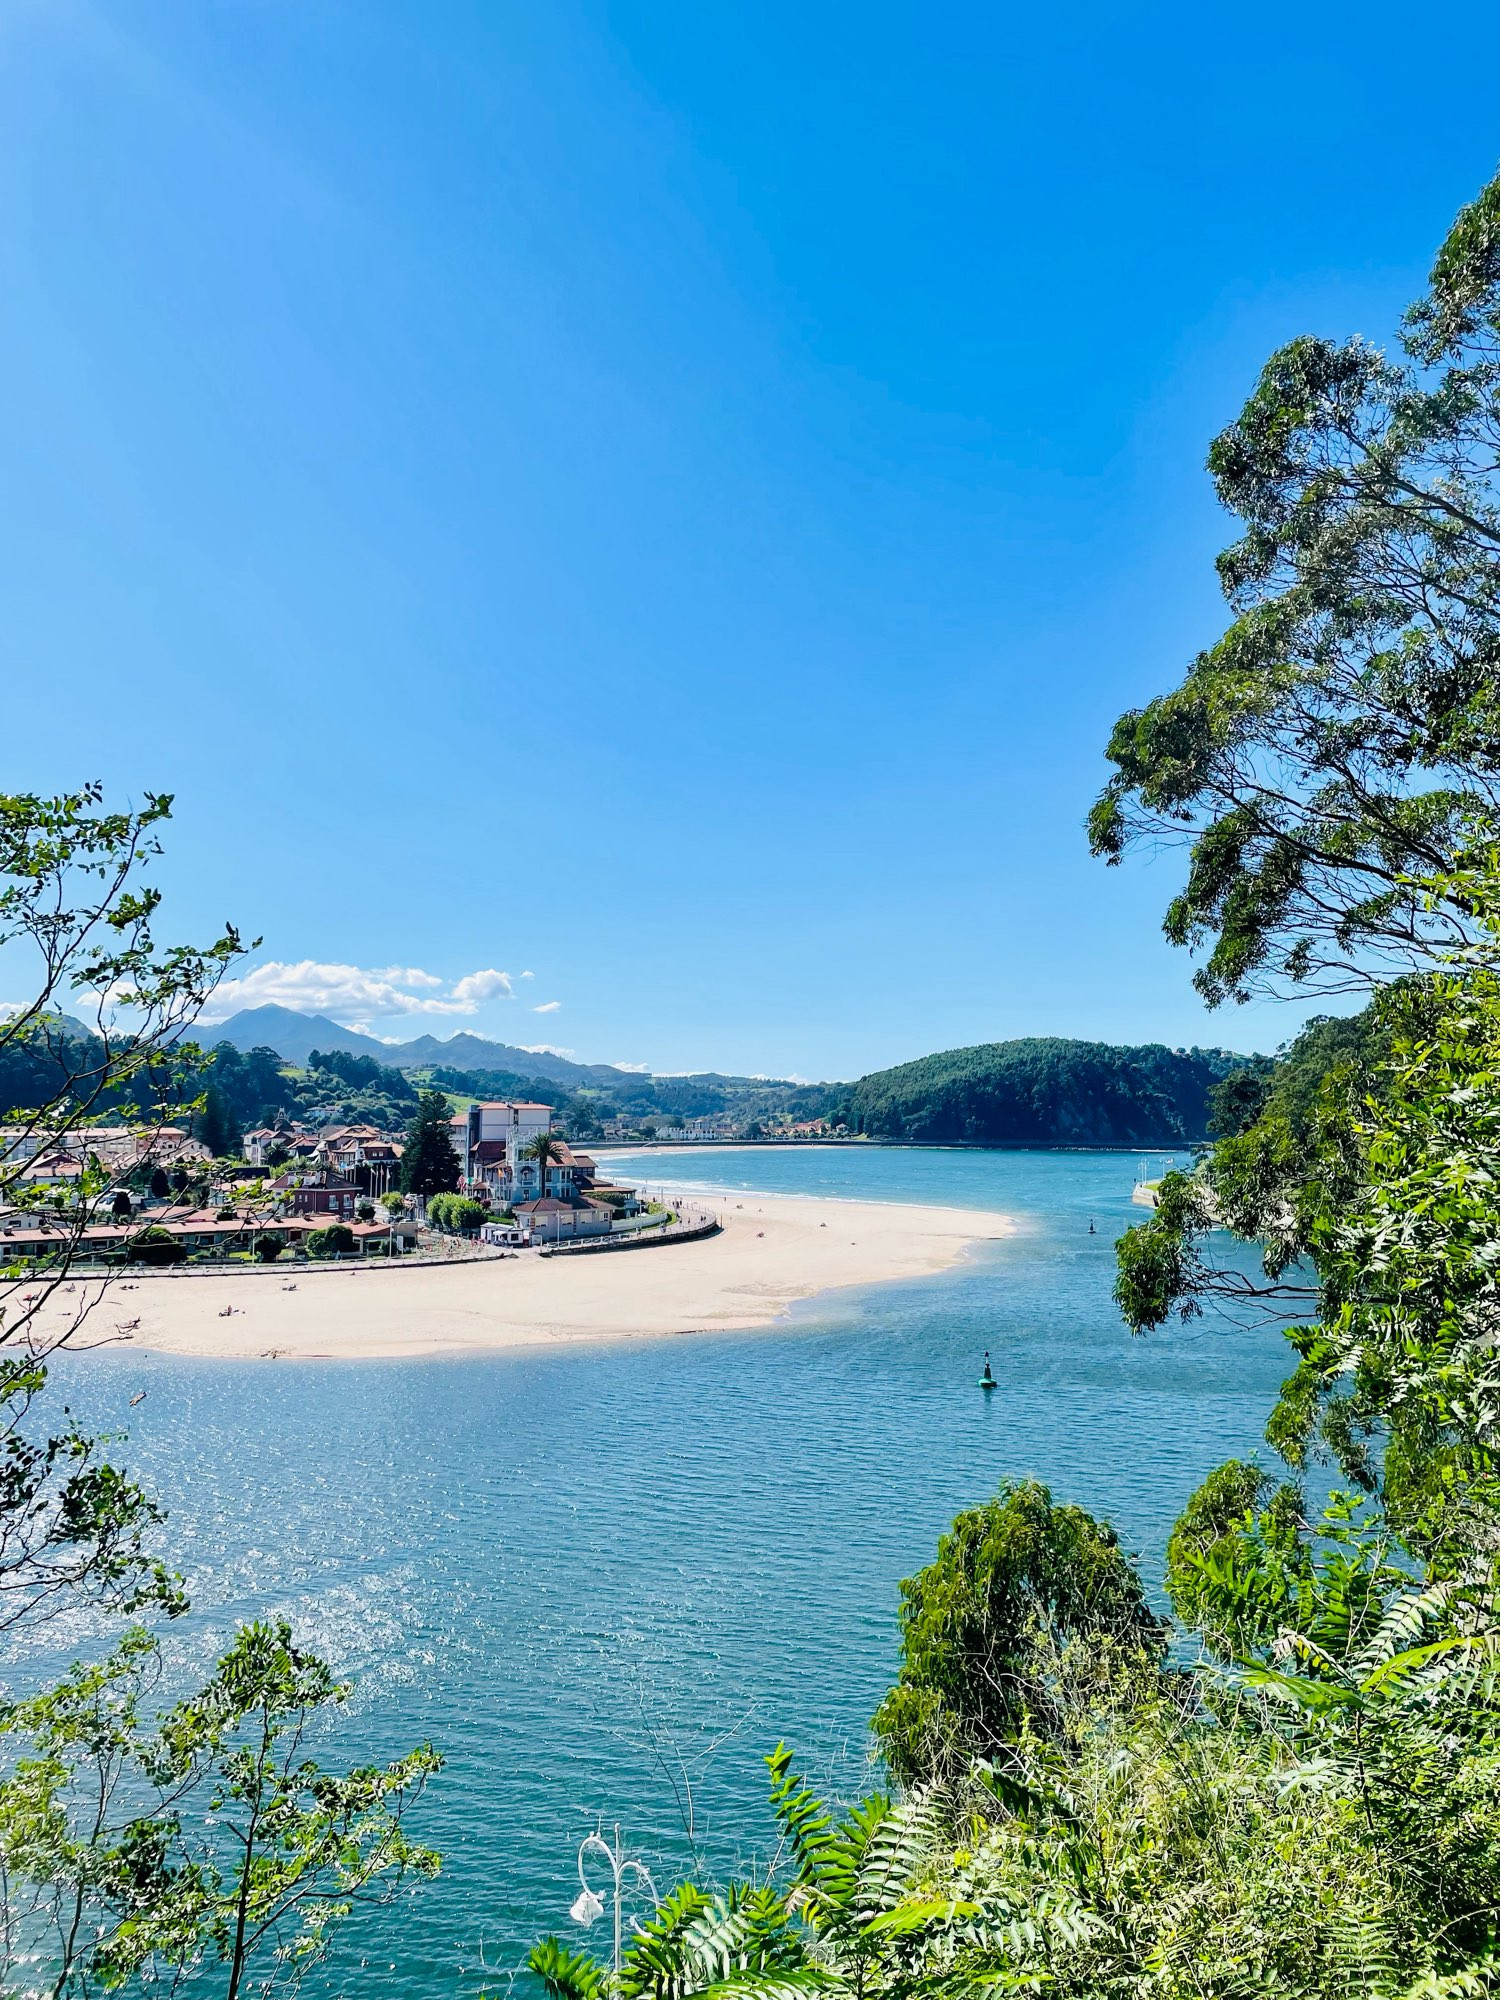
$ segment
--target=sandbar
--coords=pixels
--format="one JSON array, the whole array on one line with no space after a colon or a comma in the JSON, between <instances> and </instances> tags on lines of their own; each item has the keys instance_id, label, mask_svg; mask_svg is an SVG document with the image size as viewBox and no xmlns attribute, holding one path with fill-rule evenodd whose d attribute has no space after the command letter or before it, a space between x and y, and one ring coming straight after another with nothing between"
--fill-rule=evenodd
<instances>
[{"instance_id":1,"label":"sandbar","mask_svg":"<svg viewBox=\"0 0 1500 2000\"><path fill-rule=\"evenodd\" d=\"M137 1317L141 1324L119 1342L138 1349L194 1356L265 1360L405 1358L761 1328L773 1322L800 1300L836 1289L918 1277L953 1266L971 1243L1011 1233L1005 1215L973 1210L734 1192L710 1203L725 1219L722 1233L706 1239L620 1253L543 1258L532 1252L503 1260L381 1268L301 1266L240 1274L135 1275L102 1288L79 1344L107 1339L116 1352L115 1325Z\"/></svg>"}]
</instances>

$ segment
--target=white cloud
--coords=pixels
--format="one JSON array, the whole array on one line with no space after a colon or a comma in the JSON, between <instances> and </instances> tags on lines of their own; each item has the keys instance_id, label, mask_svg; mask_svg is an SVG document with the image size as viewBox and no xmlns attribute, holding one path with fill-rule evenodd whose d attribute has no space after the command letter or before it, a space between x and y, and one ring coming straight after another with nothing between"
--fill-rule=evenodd
<instances>
[{"instance_id":1,"label":"white cloud","mask_svg":"<svg viewBox=\"0 0 1500 2000\"><path fill-rule=\"evenodd\" d=\"M526 1053L544 1053L568 1060L575 1060L575 1050L569 1048L546 1044L534 1044L532 1045L519 1045Z\"/></svg>"},{"instance_id":2,"label":"white cloud","mask_svg":"<svg viewBox=\"0 0 1500 2000\"><path fill-rule=\"evenodd\" d=\"M542 1014L552 1013L560 1010L561 1002L553 1000L533 1007L532 1011Z\"/></svg>"},{"instance_id":3,"label":"white cloud","mask_svg":"<svg viewBox=\"0 0 1500 2000\"><path fill-rule=\"evenodd\" d=\"M534 971L528 970L524 970L520 975L520 979L533 979L535 976Z\"/></svg>"},{"instance_id":4,"label":"white cloud","mask_svg":"<svg viewBox=\"0 0 1500 2000\"><path fill-rule=\"evenodd\" d=\"M406 968L391 966L372 972L370 976L378 980L405 987L414 987L421 991L439 991L444 983L442 979L419 968ZM497 975L503 979L505 975Z\"/></svg>"},{"instance_id":5,"label":"white cloud","mask_svg":"<svg viewBox=\"0 0 1500 2000\"><path fill-rule=\"evenodd\" d=\"M491 968L468 973L451 984L421 968L393 966L367 969L351 965L306 960L293 964L271 960L239 978L222 982L207 1004L202 1017L205 1024L222 1021L241 1009L275 1004L306 1014L320 1014L351 1027L377 1019L411 1015L470 1016L487 1000L512 992L509 975Z\"/></svg>"},{"instance_id":6,"label":"white cloud","mask_svg":"<svg viewBox=\"0 0 1500 2000\"><path fill-rule=\"evenodd\" d=\"M458 980L452 988L452 999L461 1005L472 1003L476 1006L500 995L511 998L512 984L509 974L492 968L471 973Z\"/></svg>"},{"instance_id":7,"label":"white cloud","mask_svg":"<svg viewBox=\"0 0 1500 2000\"><path fill-rule=\"evenodd\" d=\"M652 1073L648 1064L642 1062L616 1061L609 1066L628 1073L648 1075Z\"/></svg>"}]
</instances>

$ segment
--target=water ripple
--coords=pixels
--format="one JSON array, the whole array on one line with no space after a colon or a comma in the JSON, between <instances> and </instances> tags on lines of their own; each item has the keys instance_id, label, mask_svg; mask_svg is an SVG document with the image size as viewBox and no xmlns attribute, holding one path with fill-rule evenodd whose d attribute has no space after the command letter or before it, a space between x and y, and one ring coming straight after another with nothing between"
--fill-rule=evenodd
<instances>
[{"instance_id":1,"label":"water ripple","mask_svg":"<svg viewBox=\"0 0 1500 2000\"><path fill-rule=\"evenodd\" d=\"M170 1640L181 1673L206 1662L238 1617L284 1614L359 1687L326 1744L329 1754L385 1757L429 1736L449 1760L420 1812L419 1831L445 1851L441 1882L352 1932L319 1983L355 1991L364 1959L397 1998L490 1985L543 1928L566 1923L576 1842L595 1816L620 1821L661 1882L691 1859L688 1825L703 1866L726 1873L768 1847L763 1753L785 1735L817 1781L846 1796L867 1776L866 1722L894 1668L896 1582L926 1560L947 1521L1006 1476L1031 1474L1112 1519L1155 1581L1170 1520L1211 1465L1254 1446L1286 1361L1279 1338L1215 1322L1133 1343L1110 1302L1112 1237L1130 1220L1131 1161L1118 1156L800 1153L694 1157L694 1178L811 1192L1007 1209L1027 1226L941 1277L808 1303L763 1334L462 1360L269 1367L105 1353L69 1370L68 1395L85 1420L123 1428L129 1395L148 1382L150 1397L129 1415L130 1461L168 1506L171 1553L190 1578L195 1611ZM981 1350L993 1352L1001 1391L981 1398L973 1380ZM56 1641L68 1651L86 1642L81 1624ZM50 1658L38 1653L14 1671L40 1673Z\"/></svg>"}]
</instances>

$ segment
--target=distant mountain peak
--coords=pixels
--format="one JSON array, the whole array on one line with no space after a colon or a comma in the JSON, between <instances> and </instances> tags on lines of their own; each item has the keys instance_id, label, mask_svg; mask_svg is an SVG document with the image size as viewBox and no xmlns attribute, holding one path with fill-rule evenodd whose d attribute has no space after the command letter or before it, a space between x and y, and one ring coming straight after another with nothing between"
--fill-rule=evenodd
<instances>
[{"instance_id":1,"label":"distant mountain peak","mask_svg":"<svg viewBox=\"0 0 1500 2000\"><path fill-rule=\"evenodd\" d=\"M280 1005L268 1004L239 1011L221 1023L201 1027L196 1038L206 1046L221 1039L244 1051L256 1046L271 1047L288 1062L303 1065L313 1049L368 1055L393 1068L406 1069L442 1065L469 1070L500 1070L576 1086L590 1081L624 1082L631 1074L609 1065L579 1063L548 1052L504 1044L462 1029L444 1040L428 1033L406 1043L387 1043L318 1015L306 1015Z\"/></svg>"}]
</instances>

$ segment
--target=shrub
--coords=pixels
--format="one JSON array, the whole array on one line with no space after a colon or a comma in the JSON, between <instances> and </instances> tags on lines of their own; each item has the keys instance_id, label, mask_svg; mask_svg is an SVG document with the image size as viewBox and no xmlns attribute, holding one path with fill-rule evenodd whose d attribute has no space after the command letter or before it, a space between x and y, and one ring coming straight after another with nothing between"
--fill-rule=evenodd
<instances>
[{"instance_id":1,"label":"shrub","mask_svg":"<svg viewBox=\"0 0 1500 2000\"><path fill-rule=\"evenodd\" d=\"M465 1233L476 1229L485 1221L490 1219L491 1211L485 1204L472 1198L454 1193L443 1192L430 1197L427 1204L428 1221L435 1227L449 1233Z\"/></svg>"},{"instance_id":2,"label":"shrub","mask_svg":"<svg viewBox=\"0 0 1500 2000\"><path fill-rule=\"evenodd\" d=\"M139 1233L129 1244L129 1254L134 1261L149 1265L160 1266L175 1264L184 1260L187 1254L185 1245L162 1228L152 1226Z\"/></svg>"},{"instance_id":3,"label":"shrub","mask_svg":"<svg viewBox=\"0 0 1500 2000\"><path fill-rule=\"evenodd\" d=\"M1043 1739L1053 1734L1055 1699L1047 1663L1058 1649L1076 1640L1096 1648L1105 1642L1150 1662L1161 1656L1165 1633L1112 1529L1075 1506L1055 1503L1045 1485L1029 1481L1003 1484L995 1500L960 1514L940 1541L936 1561L901 1585L902 1667L872 1724L893 1774L905 1784L955 1776L977 1757L991 1757L1024 1729Z\"/></svg>"},{"instance_id":4,"label":"shrub","mask_svg":"<svg viewBox=\"0 0 1500 2000\"><path fill-rule=\"evenodd\" d=\"M256 1237L253 1246L255 1256L261 1261L268 1263L277 1260L285 1248L285 1237L275 1232L264 1232Z\"/></svg>"},{"instance_id":5,"label":"shrub","mask_svg":"<svg viewBox=\"0 0 1500 2000\"><path fill-rule=\"evenodd\" d=\"M346 1223L334 1223L325 1228L313 1231L307 1236L307 1248L313 1257L332 1257L352 1251L357 1247L353 1232Z\"/></svg>"}]
</instances>

